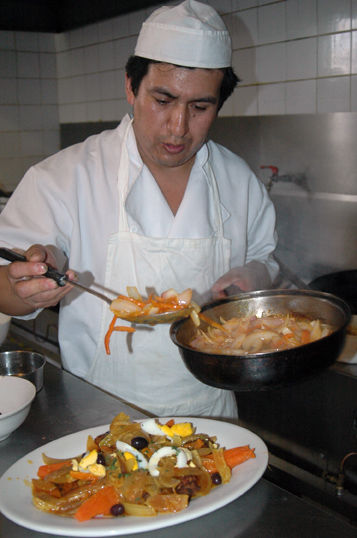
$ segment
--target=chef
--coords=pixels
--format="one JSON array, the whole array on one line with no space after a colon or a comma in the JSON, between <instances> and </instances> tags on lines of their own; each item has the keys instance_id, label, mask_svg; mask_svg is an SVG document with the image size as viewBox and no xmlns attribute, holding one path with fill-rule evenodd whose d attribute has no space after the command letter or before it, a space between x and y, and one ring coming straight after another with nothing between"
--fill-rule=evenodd
<instances>
[{"instance_id":1,"label":"chef","mask_svg":"<svg viewBox=\"0 0 357 538\"><path fill-rule=\"evenodd\" d=\"M208 139L208 132L224 100L233 90L238 80L231 67L231 40L223 21L212 7L192 0L188 0L177 6L160 7L142 25L134 55L127 61L126 94L133 113L124 117L116 129L105 131L58 153L31 168L25 175L0 216L0 245L6 247L23 249L28 261L0 266L0 312L31 319L42 309L60 302L59 338L63 368L157 416L177 415L218 417L235 421L237 410L233 393L204 385L189 373L170 339L168 325L138 326L135 333L115 332L111 339L111 355L105 353L104 338L112 317L107 304L87 293L80 292L68 284L62 289L52 280L39 277L49 264L92 287L126 293L126 286L136 286L143 295L172 288L179 291L192 287L195 300L201 304L211 298L224 295L226 288L233 284L245 291L268 288L277 271L272 255L276 245L274 209L265 189L242 159Z\"/></svg>"}]
</instances>

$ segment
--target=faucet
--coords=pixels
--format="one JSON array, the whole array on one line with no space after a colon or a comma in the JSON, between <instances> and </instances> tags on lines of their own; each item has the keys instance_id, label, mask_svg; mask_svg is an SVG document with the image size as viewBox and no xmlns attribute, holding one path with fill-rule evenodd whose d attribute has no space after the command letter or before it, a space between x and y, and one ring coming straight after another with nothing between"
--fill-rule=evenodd
<instances>
[{"instance_id":1,"label":"faucet","mask_svg":"<svg viewBox=\"0 0 357 538\"><path fill-rule=\"evenodd\" d=\"M271 165L261 165L260 168L263 169L269 168L272 172L268 183L266 187L269 193L272 187L274 182L288 182L295 183L306 191L310 191L305 174L291 174L279 175L279 171L278 167Z\"/></svg>"}]
</instances>

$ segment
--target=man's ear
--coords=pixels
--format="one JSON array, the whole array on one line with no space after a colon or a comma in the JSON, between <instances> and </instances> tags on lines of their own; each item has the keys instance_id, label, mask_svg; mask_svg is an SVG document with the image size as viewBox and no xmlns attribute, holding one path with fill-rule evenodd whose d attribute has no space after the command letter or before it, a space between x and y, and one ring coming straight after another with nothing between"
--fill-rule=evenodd
<instances>
[{"instance_id":1,"label":"man's ear","mask_svg":"<svg viewBox=\"0 0 357 538\"><path fill-rule=\"evenodd\" d=\"M133 106L135 100L135 96L132 89L131 80L128 76L129 75L125 74L125 86L127 102L132 106Z\"/></svg>"}]
</instances>

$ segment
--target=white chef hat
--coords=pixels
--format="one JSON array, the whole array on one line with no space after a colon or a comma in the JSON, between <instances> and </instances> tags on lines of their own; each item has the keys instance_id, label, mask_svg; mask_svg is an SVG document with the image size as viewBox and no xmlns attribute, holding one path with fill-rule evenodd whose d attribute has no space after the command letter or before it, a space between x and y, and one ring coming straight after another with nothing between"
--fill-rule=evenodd
<instances>
[{"instance_id":1,"label":"white chef hat","mask_svg":"<svg viewBox=\"0 0 357 538\"><path fill-rule=\"evenodd\" d=\"M192 0L186 0L177 6L164 6L154 11L143 24L139 34L134 55L146 58L187 67L212 68L221 68L231 66L231 41L229 33L223 21L216 11L211 6Z\"/></svg>"}]
</instances>

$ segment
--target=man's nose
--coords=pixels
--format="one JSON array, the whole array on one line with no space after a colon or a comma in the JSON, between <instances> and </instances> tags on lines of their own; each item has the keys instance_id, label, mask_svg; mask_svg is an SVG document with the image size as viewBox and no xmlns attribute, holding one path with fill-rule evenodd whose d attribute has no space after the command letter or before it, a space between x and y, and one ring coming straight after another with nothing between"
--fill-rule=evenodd
<instances>
[{"instance_id":1,"label":"man's nose","mask_svg":"<svg viewBox=\"0 0 357 538\"><path fill-rule=\"evenodd\" d=\"M189 112L185 106L181 105L177 105L172 109L170 117L170 122L169 120L171 134L178 137L182 137L187 133L188 129L189 116Z\"/></svg>"}]
</instances>

